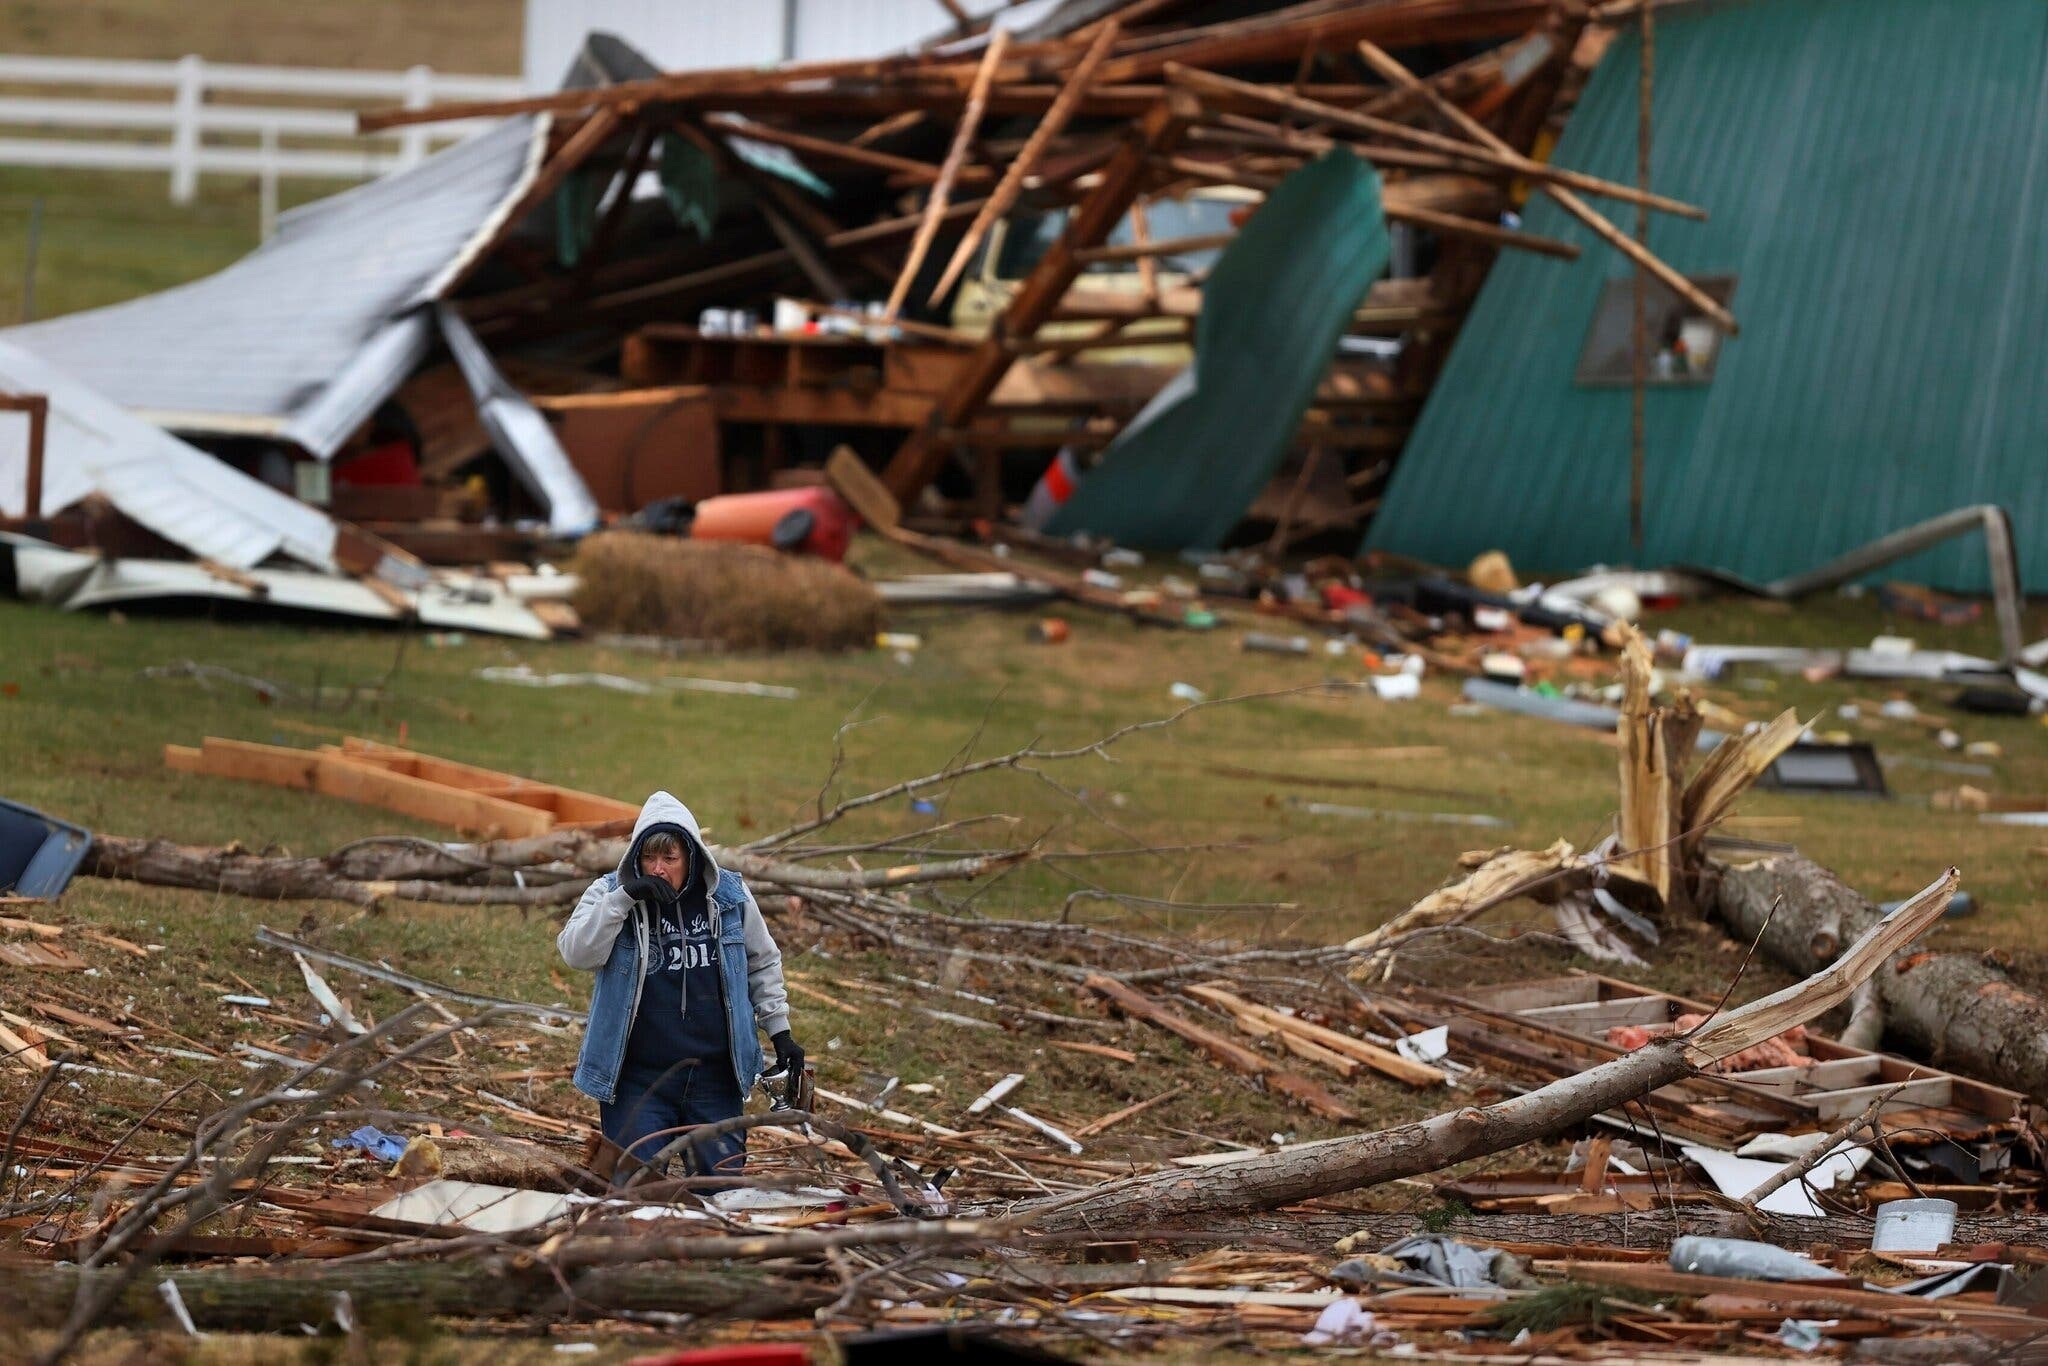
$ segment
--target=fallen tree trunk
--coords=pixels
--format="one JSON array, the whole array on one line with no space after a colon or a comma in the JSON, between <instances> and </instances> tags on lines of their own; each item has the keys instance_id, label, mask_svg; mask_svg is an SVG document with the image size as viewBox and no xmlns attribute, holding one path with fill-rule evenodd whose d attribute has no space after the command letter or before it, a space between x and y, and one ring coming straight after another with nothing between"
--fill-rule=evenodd
<instances>
[{"instance_id":1,"label":"fallen tree trunk","mask_svg":"<svg viewBox=\"0 0 2048 1366\"><path fill-rule=\"evenodd\" d=\"M1887 1037L1938 1066L2048 1102L2048 1002L2013 985L2001 970L1979 955L1920 951L1903 954L1872 977L1871 988ZM1762 934L1761 951L1789 970L1805 973L1824 965L1834 944L1859 934L1884 917L1880 908L1802 855L1785 855L1743 865L1708 864L1712 907L1733 933L1746 941ZM1865 1030L1870 1032L1871 1016L1864 1012Z\"/></svg>"},{"instance_id":2,"label":"fallen tree trunk","mask_svg":"<svg viewBox=\"0 0 2048 1366\"><path fill-rule=\"evenodd\" d=\"M585 885L581 880L530 885L472 885L425 879L359 879L340 874L323 858L269 858L233 848L182 846L165 841L95 835L83 872L91 876L215 892L229 892L261 900L324 899L367 907L389 900L546 907L574 903Z\"/></svg>"},{"instance_id":3,"label":"fallen tree trunk","mask_svg":"<svg viewBox=\"0 0 2048 1366\"><path fill-rule=\"evenodd\" d=\"M207 891L224 891L264 900L323 899L369 907L390 899L451 904L556 907L575 903L593 875L615 868L626 852L626 841L591 837L583 832L563 831L537 837L480 844L444 844L408 836L363 840L324 858L270 857L234 847L182 846L170 842L96 834L84 870L87 875ZM1035 855L1032 846L997 854L862 870L820 868L712 846L712 858L758 885L806 891L878 890L939 881L972 881Z\"/></svg>"},{"instance_id":4,"label":"fallen tree trunk","mask_svg":"<svg viewBox=\"0 0 2048 1366\"><path fill-rule=\"evenodd\" d=\"M1920 894L1872 924L1846 952L1799 983L1716 1016L1684 1036L1673 1036L1510 1100L1483 1107L1467 1107L1415 1123L1192 1171L1179 1169L1119 1180L1084 1192L1041 1200L1019 1211L1035 1229L1123 1231L1277 1207L1412 1176L1551 1136L1826 1012L1846 999L1883 964L1941 916L1961 876L1952 868Z\"/></svg>"},{"instance_id":5,"label":"fallen tree trunk","mask_svg":"<svg viewBox=\"0 0 2048 1366\"><path fill-rule=\"evenodd\" d=\"M680 1312L705 1317L774 1317L828 1303L833 1293L821 1284L779 1279L749 1268L645 1265L592 1267L559 1279L547 1266L529 1257L503 1256L466 1261L315 1265L289 1268L235 1267L156 1271L128 1286L99 1321L106 1325L169 1325L173 1320L158 1283L171 1282L200 1331L289 1332L333 1323L339 1295L347 1294L356 1319L374 1324L400 1306L407 1317L453 1314L468 1317L586 1316L624 1310ZM114 1278L119 1270L60 1267L0 1269L0 1320L18 1329L61 1325L71 1310L82 1278Z\"/></svg>"}]
</instances>

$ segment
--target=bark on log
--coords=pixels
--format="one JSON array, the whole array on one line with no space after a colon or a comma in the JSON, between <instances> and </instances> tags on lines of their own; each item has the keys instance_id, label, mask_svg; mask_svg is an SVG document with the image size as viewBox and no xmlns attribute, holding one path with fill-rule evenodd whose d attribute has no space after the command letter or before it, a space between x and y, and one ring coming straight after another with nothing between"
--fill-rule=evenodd
<instances>
[{"instance_id":1,"label":"bark on log","mask_svg":"<svg viewBox=\"0 0 2048 1366\"><path fill-rule=\"evenodd\" d=\"M1888 1036L1908 1051L1946 1069L2048 1101L2048 1002L2013 985L2002 971L1977 955L1903 951L1871 979ZM1883 916L1880 908L1842 883L1832 872L1798 855L1784 855L1744 865L1709 864L1713 909L1736 936L1749 941L1762 930L1761 951L1789 970L1805 973L1819 965L1815 950L1816 928L1837 923L1843 938L1853 937Z\"/></svg>"},{"instance_id":2,"label":"bark on log","mask_svg":"<svg viewBox=\"0 0 2048 1366\"><path fill-rule=\"evenodd\" d=\"M317 1327L333 1323L337 1294L347 1293L358 1316L370 1320L400 1304L408 1315L458 1314L467 1317L551 1317L617 1310L670 1311L706 1316L775 1317L830 1302L833 1294L821 1285L777 1279L752 1269L661 1265L593 1267L568 1277L569 1297L549 1269L531 1259L507 1256L460 1262L400 1262L296 1267L286 1270L240 1267L153 1271L128 1287L100 1321L107 1325L168 1325L171 1317L157 1286L166 1278L175 1284L196 1326L203 1331L295 1332L302 1323ZM61 1325L72 1308L81 1275L110 1278L120 1273L112 1268L82 1273L76 1266L0 1269L0 1321L20 1329Z\"/></svg>"},{"instance_id":3,"label":"bark on log","mask_svg":"<svg viewBox=\"0 0 2048 1366\"><path fill-rule=\"evenodd\" d=\"M1799 983L1713 1017L1687 1035L1670 1037L1520 1096L1485 1107L1465 1107L1424 1121L1190 1171L1178 1169L1119 1180L1081 1193L1036 1201L1019 1211L1037 1229L1121 1232L1282 1206L1420 1174L1553 1135L1688 1075L1694 1066L1717 1061L1831 1009L1942 914L1960 878L1953 869L1888 916L1880 917L1841 958Z\"/></svg>"},{"instance_id":4,"label":"bark on log","mask_svg":"<svg viewBox=\"0 0 2048 1366\"><path fill-rule=\"evenodd\" d=\"M1870 1215L1831 1213L1825 1221L1758 1211L1749 1217L1697 1205L1610 1214L1478 1213L1452 1218L1441 1231L1477 1245L1524 1244L1666 1250L1674 1238L1685 1234L1755 1238L1794 1250L1823 1242L1842 1247L1864 1247L1870 1243L1875 1223ZM1203 1251L1223 1241L1240 1246L1263 1244L1323 1251L1339 1239L1359 1233L1358 1249L1371 1251L1418 1231L1417 1214L1337 1213L1290 1209L1145 1231L1145 1241ZM2037 1246L2048 1240L2048 1216L1964 1212L1958 1216L1954 1244L2006 1243Z\"/></svg>"},{"instance_id":5,"label":"bark on log","mask_svg":"<svg viewBox=\"0 0 2048 1366\"><path fill-rule=\"evenodd\" d=\"M263 900L328 899L366 907L388 900L543 907L573 903L583 888L581 881L531 886L471 886L427 879L355 879L336 872L325 860L313 858L270 858L235 849L182 846L163 841L96 835L84 869L87 875L207 891L224 891Z\"/></svg>"},{"instance_id":6,"label":"bark on log","mask_svg":"<svg viewBox=\"0 0 2048 1366\"><path fill-rule=\"evenodd\" d=\"M209 891L227 891L261 900L326 899L369 907L390 899L452 904L554 907L575 903L592 875L615 868L626 853L627 842L562 830L535 837L478 844L446 844L406 837L361 841L324 858L275 858L227 847L181 846L167 841L96 835L84 870L86 875ZM711 845L712 858L758 885L812 891L883 889L943 881L972 881L1036 855L1031 846L999 854L861 870L819 868Z\"/></svg>"}]
</instances>

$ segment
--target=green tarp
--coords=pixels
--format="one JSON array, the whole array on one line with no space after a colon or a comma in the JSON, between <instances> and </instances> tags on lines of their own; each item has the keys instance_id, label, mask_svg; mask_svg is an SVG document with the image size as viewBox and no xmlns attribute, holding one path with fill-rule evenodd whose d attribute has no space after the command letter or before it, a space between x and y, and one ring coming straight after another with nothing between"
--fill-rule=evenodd
<instances>
[{"instance_id":1,"label":"green tarp","mask_svg":"<svg viewBox=\"0 0 2048 1366\"><path fill-rule=\"evenodd\" d=\"M1376 174L1365 163L1341 148L1296 171L1274 190L1226 250L1205 287L1194 360L1114 441L1047 528L1058 535L1084 530L1139 549L1217 548L1279 467L1353 312L1387 261L1389 246Z\"/></svg>"}]
</instances>

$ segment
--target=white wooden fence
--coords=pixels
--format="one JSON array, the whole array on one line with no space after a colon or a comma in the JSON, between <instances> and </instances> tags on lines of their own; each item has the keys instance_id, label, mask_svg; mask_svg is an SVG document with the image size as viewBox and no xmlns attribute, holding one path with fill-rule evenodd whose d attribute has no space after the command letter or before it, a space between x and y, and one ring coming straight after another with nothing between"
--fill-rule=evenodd
<instances>
[{"instance_id":1,"label":"white wooden fence","mask_svg":"<svg viewBox=\"0 0 2048 1366\"><path fill-rule=\"evenodd\" d=\"M484 124L459 122L410 126L367 136L356 133L356 109L394 103L414 108L441 101L515 98L526 91L517 77L445 74L420 64L403 71L278 67L209 63L194 55L166 62L0 55L0 89L67 87L83 96L0 94L0 165L166 171L173 202L191 203L202 174L258 175L263 182L267 229L278 177L365 179L414 164L435 147L471 135ZM214 93L347 102L346 107L208 101ZM107 98L111 90L144 92L132 98ZM82 131L113 134L102 138L77 136Z\"/></svg>"}]
</instances>

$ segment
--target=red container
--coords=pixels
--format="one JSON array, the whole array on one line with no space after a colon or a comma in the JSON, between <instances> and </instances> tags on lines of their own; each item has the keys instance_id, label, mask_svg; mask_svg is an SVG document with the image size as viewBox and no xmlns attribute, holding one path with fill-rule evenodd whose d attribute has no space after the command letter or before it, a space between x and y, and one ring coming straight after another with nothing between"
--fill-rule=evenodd
<instances>
[{"instance_id":1,"label":"red container","mask_svg":"<svg viewBox=\"0 0 2048 1366\"><path fill-rule=\"evenodd\" d=\"M741 1344L731 1346L684 1350L633 1358L628 1366L809 1366L809 1350L801 1344Z\"/></svg>"},{"instance_id":2,"label":"red container","mask_svg":"<svg viewBox=\"0 0 2048 1366\"><path fill-rule=\"evenodd\" d=\"M859 519L834 490L820 486L716 496L697 503L690 534L693 538L745 542L809 554L835 561L843 560Z\"/></svg>"}]
</instances>

